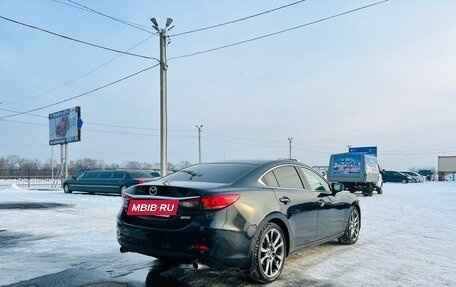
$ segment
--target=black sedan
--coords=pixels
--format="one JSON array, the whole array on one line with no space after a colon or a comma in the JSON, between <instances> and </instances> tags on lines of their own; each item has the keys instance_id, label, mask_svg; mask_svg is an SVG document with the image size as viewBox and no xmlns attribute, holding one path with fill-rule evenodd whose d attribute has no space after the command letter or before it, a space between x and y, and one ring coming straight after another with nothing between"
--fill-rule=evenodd
<instances>
[{"instance_id":1,"label":"black sedan","mask_svg":"<svg viewBox=\"0 0 456 287\"><path fill-rule=\"evenodd\" d=\"M200 164L189 167L164 177L159 180L130 187L123 194L123 205L117 217L117 239L121 247L121 252L135 252L155 257L164 261L180 263L200 262L215 268L237 268L243 270L255 281L265 283L274 281L281 273L287 256L297 250L337 239L343 244L352 244L357 241L361 225L361 216L359 203L356 197L343 189L343 185L336 183L330 183L308 166L292 160L257 160Z\"/></svg>"}]
</instances>

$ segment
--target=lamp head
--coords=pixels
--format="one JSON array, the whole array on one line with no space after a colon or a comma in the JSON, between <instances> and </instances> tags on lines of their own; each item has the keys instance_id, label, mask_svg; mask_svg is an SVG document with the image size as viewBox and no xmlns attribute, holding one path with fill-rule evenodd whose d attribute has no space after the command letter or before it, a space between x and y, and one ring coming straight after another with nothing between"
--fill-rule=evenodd
<instances>
[{"instance_id":1,"label":"lamp head","mask_svg":"<svg viewBox=\"0 0 456 287\"><path fill-rule=\"evenodd\" d=\"M150 19L154 26L158 27L158 24L155 18L152 18Z\"/></svg>"},{"instance_id":2,"label":"lamp head","mask_svg":"<svg viewBox=\"0 0 456 287\"><path fill-rule=\"evenodd\" d=\"M167 18L165 26L168 27L170 26L173 21L173 19L169 18Z\"/></svg>"}]
</instances>

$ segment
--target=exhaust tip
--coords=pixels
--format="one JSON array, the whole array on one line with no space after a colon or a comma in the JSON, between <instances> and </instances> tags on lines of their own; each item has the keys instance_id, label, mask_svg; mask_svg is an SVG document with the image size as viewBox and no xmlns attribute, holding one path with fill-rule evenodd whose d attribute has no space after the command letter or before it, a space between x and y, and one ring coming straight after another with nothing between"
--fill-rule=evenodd
<instances>
[{"instance_id":1,"label":"exhaust tip","mask_svg":"<svg viewBox=\"0 0 456 287\"><path fill-rule=\"evenodd\" d=\"M197 270L202 268L203 266L203 264L197 261L194 261L193 266L194 269Z\"/></svg>"},{"instance_id":2,"label":"exhaust tip","mask_svg":"<svg viewBox=\"0 0 456 287\"><path fill-rule=\"evenodd\" d=\"M121 246L120 248L120 252L123 253L129 252L128 251L125 247Z\"/></svg>"}]
</instances>

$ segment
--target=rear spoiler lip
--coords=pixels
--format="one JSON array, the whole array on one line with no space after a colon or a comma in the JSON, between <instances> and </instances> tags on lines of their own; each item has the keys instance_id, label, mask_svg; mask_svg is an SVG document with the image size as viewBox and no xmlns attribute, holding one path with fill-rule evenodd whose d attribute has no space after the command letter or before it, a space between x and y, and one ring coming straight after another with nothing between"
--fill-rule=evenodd
<instances>
[{"instance_id":1,"label":"rear spoiler lip","mask_svg":"<svg viewBox=\"0 0 456 287\"><path fill-rule=\"evenodd\" d=\"M124 193L124 194L133 199L155 199L174 200L180 200L178 201L184 200L188 200L193 199L200 198L200 196L182 197L174 197L162 196L144 195L135 195L128 193Z\"/></svg>"}]
</instances>

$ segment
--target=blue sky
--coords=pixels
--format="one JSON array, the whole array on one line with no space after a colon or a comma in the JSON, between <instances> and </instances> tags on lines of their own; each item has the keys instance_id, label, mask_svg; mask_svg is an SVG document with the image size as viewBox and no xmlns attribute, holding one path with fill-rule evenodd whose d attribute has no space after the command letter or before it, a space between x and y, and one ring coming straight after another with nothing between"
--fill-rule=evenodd
<instances>
[{"instance_id":1,"label":"blue sky","mask_svg":"<svg viewBox=\"0 0 456 287\"><path fill-rule=\"evenodd\" d=\"M393 0L363 10L271 37L187 58L171 58L245 40L310 22L369 4L376 1L325 1L309 0L271 13L210 30L178 36L171 36L168 48L168 160L175 163L185 159L195 163L198 159L197 125L202 124L202 161L247 158L276 158L288 156L288 137L293 137L292 156L309 165L328 165L330 154L347 151L347 146L378 146L379 161L386 168L401 168L436 166L438 155L456 155L456 114L454 110L456 86L456 2L448 0L429 1L419 0ZM43 160L50 158L51 150L48 144L48 114L75 106L81 106L83 121L82 142L69 144L69 160L87 157L100 159L109 163L136 160L154 163L160 161L160 142L159 71L158 67L112 86L73 100L25 115L3 118L13 113L4 110L25 111L57 102L93 89L153 65L157 61L124 55L90 74L50 93L41 94L69 82L113 59L119 54L70 41L0 19L0 146L0 157L12 154ZM39 0L35 1L3 0L0 4L0 15L81 40L124 51L153 36L130 52L159 58L158 37L93 13L62 4L76 5L66 0ZM155 17L162 26L168 16L174 19L171 35L244 17L287 4L294 1L98 1L78 0L76 2L117 18L150 27L150 18Z\"/></svg>"}]
</instances>

